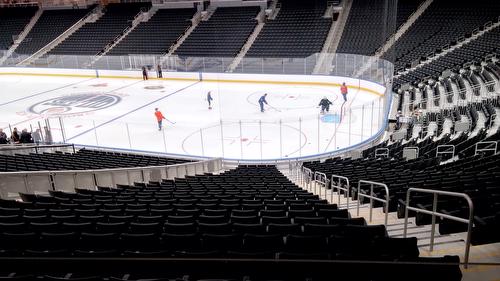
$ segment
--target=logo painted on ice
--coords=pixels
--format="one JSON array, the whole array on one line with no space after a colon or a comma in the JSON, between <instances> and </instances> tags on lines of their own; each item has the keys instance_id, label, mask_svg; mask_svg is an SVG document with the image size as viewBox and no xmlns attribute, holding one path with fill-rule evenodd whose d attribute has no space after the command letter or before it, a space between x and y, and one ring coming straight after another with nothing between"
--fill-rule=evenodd
<instances>
[{"instance_id":1,"label":"logo painted on ice","mask_svg":"<svg viewBox=\"0 0 500 281\"><path fill-rule=\"evenodd\" d=\"M340 121L340 116L337 114L326 114L322 116L321 117L321 121L325 123L339 123Z\"/></svg>"},{"instance_id":2,"label":"logo painted on ice","mask_svg":"<svg viewBox=\"0 0 500 281\"><path fill-rule=\"evenodd\" d=\"M78 93L80 94L64 95L37 103L28 108L28 111L32 113L44 115L67 115L80 114L108 108L120 102L121 101L121 97L112 94L98 93Z\"/></svg>"}]
</instances>

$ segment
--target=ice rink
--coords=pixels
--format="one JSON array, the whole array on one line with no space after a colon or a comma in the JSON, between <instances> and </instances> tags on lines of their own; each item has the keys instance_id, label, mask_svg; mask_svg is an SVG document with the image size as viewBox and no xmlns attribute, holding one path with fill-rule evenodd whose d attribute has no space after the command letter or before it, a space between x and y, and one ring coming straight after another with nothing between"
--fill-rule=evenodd
<instances>
[{"instance_id":1,"label":"ice rink","mask_svg":"<svg viewBox=\"0 0 500 281\"><path fill-rule=\"evenodd\" d=\"M219 157L231 159L267 159L290 158L320 154L353 145L369 138L379 130L383 121L383 99L381 94L349 85L348 101L344 104L339 87L318 84L280 81L273 83L259 82L164 80L153 79L146 81L134 78L100 78L5 74L0 76L1 93L0 110L0 125L9 137L11 128L34 130L44 127L48 122L54 141L86 145L171 153L172 154ZM164 129L159 132L153 111L157 106L174 125L164 120ZM317 105L325 95L332 103L329 113L322 115ZM263 113L259 110L258 100L264 93L268 93L267 100L269 104ZM214 99L212 109L208 108L206 97L208 90Z\"/></svg>"}]
</instances>

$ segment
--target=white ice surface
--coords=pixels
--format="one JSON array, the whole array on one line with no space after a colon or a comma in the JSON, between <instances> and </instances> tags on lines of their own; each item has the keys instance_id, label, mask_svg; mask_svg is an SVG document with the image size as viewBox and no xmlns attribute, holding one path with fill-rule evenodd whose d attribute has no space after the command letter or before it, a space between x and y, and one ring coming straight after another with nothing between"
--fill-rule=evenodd
<instances>
[{"instance_id":1,"label":"white ice surface","mask_svg":"<svg viewBox=\"0 0 500 281\"><path fill-rule=\"evenodd\" d=\"M340 116L342 98L337 87L288 84L234 83L222 82L198 82L188 81L117 79L3 75L0 79L0 126L9 134L8 124L19 129L44 127L45 118L49 120L55 141L62 141L63 130L67 142L78 144L192 155L241 159L264 159L289 158L323 153L350 146L367 139L378 131L382 123L382 100L375 94L359 90L351 90L344 108L344 115L340 123L322 122L317 105L322 97L327 96L333 103L329 114ZM66 114L59 114L56 109L42 115L31 112L29 108L36 104L35 111L39 110L44 101L59 97L88 93L112 94L121 98L120 102L107 108L98 110L82 109L86 113L74 114L74 108ZM159 131L153 113L155 107L160 108L164 115L176 124L165 122L163 131ZM269 106L264 113L260 112L257 101L263 93L268 93ZM205 94L212 90L213 108L209 111Z\"/></svg>"}]
</instances>

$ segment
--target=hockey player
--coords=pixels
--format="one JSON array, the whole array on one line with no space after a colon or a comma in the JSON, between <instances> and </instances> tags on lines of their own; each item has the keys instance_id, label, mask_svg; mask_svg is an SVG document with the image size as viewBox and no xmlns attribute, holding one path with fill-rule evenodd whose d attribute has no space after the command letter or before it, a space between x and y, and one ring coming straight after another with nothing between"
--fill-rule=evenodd
<instances>
[{"instance_id":1,"label":"hockey player","mask_svg":"<svg viewBox=\"0 0 500 281\"><path fill-rule=\"evenodd\" d=\"M258 102L259 102L261 112L264 112L264 102L267 105L268 104L266 100L267 93L266 93L262 96L261 96Z\"/></svg>"},{"instance_id":2,"label":"hockey player","mask_svg":"<svg viewBox=\"0 0 500 281\"><path fill-rule=\"evenodd\" d=\"M211 102L213 99L211 95L211 91L210 90L207 94L207 101L209 106L208 109L212 109L211 104Z\"/></svg>"},{"instance_id":3,"label":"hockey player","mask_svg":"<svg viewBox=\"0 0 500 281\"><path fill-rule=\"evenodd\" d=\"M162 120L165 119L166 119L158 108L155 108L155 113L154 113L158 123L159 132L160 131L162 130Z\"/></svg>"},{"instance_id":4,"label":"hockey player","mask_svg":"<svg viewBox=\"0 0 500 281\"><path fill-rule=\"evenodd\" d=\"M321 100L318 106L321 106L321 114L324 114L326 109L326 112L329 112L329 108L332 103L332 102L328 100L326 96L324 96Z\"/></svg>"},{"instance_id":5,"label":"hockey player","mask_svg":"<svg viewBox=\"0 0 500 281\"><path fill-rule=\"evenodd\" d=\"M344 102L347 102L347 99L348 89L345 83L346 82L343 82L341 88L340 86L340 90L344 100Z\"/></svg>"},{"instance_id":6,"label":"hockey player","mask_svg":"<svg viewBox=\"0 0 500 281\"><path fill-rule=\"evenodd\" d=\"M145 66L142 67L142 72L143 80L148 80L148 75L147 70Z\"/></svg>"}]
</instances>

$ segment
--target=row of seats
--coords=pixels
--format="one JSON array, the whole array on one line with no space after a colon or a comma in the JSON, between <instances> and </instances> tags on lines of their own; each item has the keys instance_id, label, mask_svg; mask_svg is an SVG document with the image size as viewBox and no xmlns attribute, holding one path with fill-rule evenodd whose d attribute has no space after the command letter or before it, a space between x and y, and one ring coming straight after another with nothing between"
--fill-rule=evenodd
<instances>
[{"instance_id":1,"label":"row of seats","mask_svg":"<svg viewBox=\"0 0 500 281\"><path fill-rule=\"evenodd\" d=\"M429 77L436 79L441 76L442 72L446 70L450 70L457 74L462 69L465 64L480 64L484 59L486 55L500 53L500 49L498 43L500 40L500 27L496 27L478 38L471 41L449 52L433 61L399 76L398 78L394 80L394 87L396 88L405 83L410 83L415 85ZM486 72L490 72L498 80L499 73L495 71L497 69L486 69ZM477 71L473 71L472 75L482 75ZM488 83L492 78L487 76L479 79L489 79ZM480 66L476 66L478 70L483 70L484 68Z\"/></svg>"},{"instance_id":2,"label":"row of seats","mask_svg":"<svg viewBox=\"0 0 500 281\"><path fill-rule=\"evenodd\" d=\"M91 6L87 8L78 9L48 10L44 10L41 16L26 37L16 49L16 53L30 55L36 52L51 42L90 12L95 6Z\"/></svg>"},{"instance_id":3,"label":"row of seats","mask_svg":"<svg viewBox=\"0 0 500 281\"><path fill-rule=\"evenodd\" d=\"M191 24L191 19L195 13L195 9L160 9L146 22L141 23L111 50L108 55L150 54L160 55L166 53L169 49Z\"/></svg>"},{"instance_id":4,"label":"row of seats","mask_svg":"<svg viewBox=\"0 0 500 281\"><path fill-rule=\"evenodd\" d=\"M13 156L7 155L0 155L0 171L27 171L50 170L80 170L97 169L116 168L171 165L187 162L186 160L174 159L170 158L111 152L105 152L94 150L81 149L75 153L60 153L26 154L17 154Z\"/></svg>"},{"instance_id":5,"label":"row of seats","mask_svg":"<svg viewBox=\"0 0 500 281\"><path fill-rule=\"evenodd\" d=\"M201 21L199 24L180 46L176 49L175 54L181 56L236 57L257 24L256 17L260 10L260 7L223 7L215 9L215 11L207 21Z\"/></svg>"},{"instance_id":6,"label":"row of seats","mask_svg":"<svg viewBox=\"0 0 500 281\"><path fill-rule=\"evenodd\" d=\"M77 189L75 193L51 191L50 196L26 194L21 194L22 201L0 200L0 257L21 257L20 261L35 257L44 257L48 263L51 258L107 257L113 259L123 257L134 257L135 262L128 268L132 270L143 257L184 259L189 258L202 259L203 263L196 266L197 270L208 264L210 258L223 258L230 262L236 259L249 259L265 262L270 259L276 259L281 262L292 259L300 263L306 260L343 261L355 260L421 263L436 261L439 265L425 273L435 275L445 271L452 280L459 280L461 275L457 265L458 259L449 257L428 260L420 257L416 238L388 238L384 225L366 225L364 218L349 218L348 210L341 210L294 185L273 166L241 166L220 175L203 175L159 182L137 183L132 186L100 187L96 190ZM291 277L280 276L279 280L300 280L304 274L318 276L311 280L323 280L324 271L306 270L302 267ZM247 275L257 275L254 280L259 280L264 264L253 268ZM66 276L70 280L73 275L78 278L77 270L72 269ZM377 274L371 272L369 279L378 280ZM203 195L225 196L221 198L199 197ZM9 270L17 267L8 263L3 263ZM235 202L225 209L222 202ZM239 273L247 271L250 267L238 268ZM279 265L274 265L272 272L277 273ZM117 202L121 199L137 199L133 201ZM21 272L10 276L23 278ZM168 198L176 200L165 202L158 202ZM441 262L451 262L446 266L442 267ZM155 202L141 201L149 199L156 199ZM198 207L199 212L191 212Z\"/></svg>"},{"instance_id":7,"label":"row of seats","mask_svg":"<svg viewBox=\"0 0 500 281\"><path fill-rule=\"evenodd\" d=\"M384 57L395 56L395 70L406 67L414 61L456 41L460 37L471 34L474 29L482 27L486 23L490 21L496 21L500 12L500 6L497 1L492 0L482 1L473 4L475 8L471 9L471 4L467 2L460 2L449 0L438 0L433 2L426 10L392 47L386 53Z\"/></svg>"},{"instance_id":8,"label":"row of seats","mask_svg":"<svg viewBox=\"0 0 500 281\"><path fill-rule=\"evenodd\" d=\"M14 37L20 34L24 30L25 26L29 23L31 19L37 11L39 7L2 7L0 10L0 50L7 50L12 45L14 41Z\"/></svg>"},{"instance_id":9,"label":"row of seats","mask_svg":"<svg viewBox=\"0 0 500 281\"><path fill-rule=\"evenodd\" d=\"M332 18L323 18L326 8L326 0L304 1L280 1L281 7L276 18L267 21L246 55L251 58L258 57L297 58L304 58L316 53L320 52L324 44L332 22Z\"/></svg>"},{"instance_id":10,"label":"row of seats","mask_svg":"<svg viewBox=\"0 0 500 281\"><path fill-rule=\"evenodd\" d=\"M101 51L118 36L120 36L127 27L131 26L132 21L137 14L143 9L149 9L152 3L110 3L105 8L105 13L97 21L93 22L87 23L67 38L48 53L50 55L85 55L92 56L96 55Z\"/></svg>"}]
</instances>

